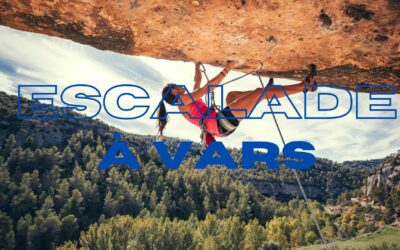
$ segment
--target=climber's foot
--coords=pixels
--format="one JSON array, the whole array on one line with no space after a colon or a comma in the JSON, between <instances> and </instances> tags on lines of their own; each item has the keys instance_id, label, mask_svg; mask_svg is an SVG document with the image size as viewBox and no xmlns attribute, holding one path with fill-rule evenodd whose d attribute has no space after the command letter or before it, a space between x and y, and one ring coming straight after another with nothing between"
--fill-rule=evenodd
<instances>
[{"instance_id":1,"label":"climber's foot","mask_svg":"<svg viewBox=\"0 0 400 250\"><path fill-rule=\"evenodd\" d=\"M270 78L268 83L267 86L273 86L274 84L274 78Z\"/></svg>"},{"instance_id":2,"label":"climber's foot","mask_svg":"<svg viewBox=\"0 0 400 250\"><path fill-rule=\"evenodd\" d=\"M318 87L317 86L316 78L317 74L317 66L314 64L310 64L309 66L308 64L309 71L308 75L306 77L303 81L306 85L308 85L306 89L305 88L305 93L309 91L312 92L316 91Z\"/></svg>"},{"instance_id":3,"label":"climber's foot","mask_svg":"<svg viewBox=\"0 0 400 250\"><path fill-rule=\"evenodd\" d=\"M309 66L308 64L309 71L309 75L310 77L314 77L317 76L317 66L314 64L310 64Z\"/></svg>"},{"instance_id":4,"label":"climber's foot","mask_svg":"<svg viewBox=\"0 0 400 250\"><path fill-rule=\"evenodd\" d=\"M234 68L234 66L239 62L236 60L228 60L227 63L226 67L230 69Z\"/></svg>"}]
</instances>

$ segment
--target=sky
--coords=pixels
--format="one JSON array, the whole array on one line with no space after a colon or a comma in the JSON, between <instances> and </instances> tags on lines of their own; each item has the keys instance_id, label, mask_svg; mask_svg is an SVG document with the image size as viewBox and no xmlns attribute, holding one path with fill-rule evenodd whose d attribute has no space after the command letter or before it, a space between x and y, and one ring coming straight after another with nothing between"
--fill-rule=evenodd
<instances>
[{"instance_id":1,"label":"sky","mask_svg":"<svg viewBox=\"0 0 400 250\"><path fill-rule=\"evenodd\" d=\"M96 86L102 95L111 87L122 84L134 84L145 88L151 98L145 102L151 107L144 117L133 120L121 120L110 117L103 109L97 118L124 131L139 134L156 135L157 131L155 120L149 119L161 99L161 88L167 83L185 84L190 90L193 86L194 64L189 62L170 61L138 56L131 56L100 50L64 39L31 33L0 26L0 89L10 94L17 95L17 84L56 84L60 92L72 84L88 84ZM352 108L346 116L336 119L304 119L304 109L305 97L303 93L291 95L290 99L303 119L287 119L283 114L277 114L278 122L286 141L307 141L313 144L316 149L314 155L340 162L347 160L363 160L381 158L400 150L400 118L390 120L378 119L356 119L356 93L332 88L320 88L315 92L306 94L308 108L307 115L316 116L318 93L327 92L337 94L339 102L338 108L329 114L341 114ZM267 114L261 119L244 120L233 134L225 138L217 138L229 147L240 147L243 141L267 141L275 143L282 149L280 138L271 115ZM180 115L171 115L165 132L166 136L171 136L200 143L200 129L189 123ZM252 90L260 86L257 77L249 76L224 87L224 92ZM279 99L281 107L274 106L275 110L283 109L290 115L296 115L287 98ZM359 92L358 101L362 112L368 110L369 94ZM321 108L333 108L336 102L334 97L323 94ZM386 95L382 97L391 98L392 108L400 111L400 95ZM253 114L259 116L269 108L265 100L258 105ZM221 68L206 65L208 75L212 77L220 72ZM286 79L275 79L276 85L289 85L297 82ZM241 72L231 71L225 80L240 76ZM133 99L126 96L120 99L122 103L134 103ZM55 103L61 105L60 96L55 95ZM167 107L168 111L177 111L176 107ZM268 78L263 78L264 82L268 82ZM384 101L372 101L377 104ZM221 92L216 91L217 98ZM381 111L382 116L388 114Z\"/></svg>"}]
</instances>

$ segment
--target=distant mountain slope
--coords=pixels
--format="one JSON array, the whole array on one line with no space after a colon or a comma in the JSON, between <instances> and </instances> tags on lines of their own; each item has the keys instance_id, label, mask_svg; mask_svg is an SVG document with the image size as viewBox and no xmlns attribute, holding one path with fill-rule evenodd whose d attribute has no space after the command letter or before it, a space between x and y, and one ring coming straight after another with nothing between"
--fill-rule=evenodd
<instances>
[{"instance_id":1,"label":"distant mountain slope","mask_svg":"<svg viewBox=\"0 0 400 250\"><path fill-rule=\"evenodd\" d=\"M18 145L26 143L27 138L31 138L35 143L34 147L46 147L55 146L60 147L66 144L68 139L76 132L81 131L85 134L92 130L95 137L100 136L109 146L113 140L111 132L119 130L98 120L79 121L71 120L47 121L22 121L17 119L17 97L8 95L4 92L0 92L0 146L11 132L14 134ZM310 198L322 201L336 196L345 191L350 191L362 187L364 179L371 173L373 167L383 160L351 161L347 161L340 164L327 159L318 159L316 164L311 170L305 171L300 171L300 176L306 191ZM281 200L285 201L302 196L292 173L292 172L285 168L275 171L268 170L260 165L254 170L247 170L229 171L232 176L241 180L245 183L251 182L262 194ZM131 134L120 131L123 135L124 140L140 154L146 157L145 154L151 147L151 143L156 140L155 136ZM181 140L174 138L166 138L165 141L173 153ZM201 144L194 143L189 153L190 156L198 157L200 154ZM240 162L241 158L241 152L237 149L231 149L230 152L232 156L236 161ZM21 103L24 110L33 102L23 99Z\"/></svg>"},{"instance_id":2,"label":"distant mountain slope","mask_svg":"<svg viewBox=\"0 0 400 250\"><path fill-rule=\"evenodd\" d=\"M316 243L318 236L304 201L295 197L301 197L290 169L282 167L277 171L271 171L261 164L250 170L231 170L218 166L211 166L202 171L193 168L200 155L200 145L196 143L178 170L167 170L163 165L156 149L150 145L155 137L129 134L121 132L125 141L133 148L142 170L130 170L125 166L115 166L108 170L101 170L97 167L114 139L111 134L115 129L99 121L20 121L16 119L16 97L0 93L0 124L1 128L0 159L0 249L52 249L69 240L77 242L81 233L118 215L129 215L141 225L169 218L172 224L166 224L157 231L147 232L145 226L135 233L143 235L152 243L158 243L155 236L169 231L172 226L181 232L184 224L190 228L199 227L198 231L189 233L194 237L203 231L202 225L218 223L223 230L215 229L215 244L220 243L222 237L228 239L220 244L230 244L232 238L224 233L219 235L225 228L229 234L233 228L237 239L243 237L245 229L248 236L254 236L254 232L261 237L256 246L247 249L256 249L272 240L283 249ZM359 192L364 180L375 169L360 167L351 167L325 159L318 159L314 167L307 171L298 171L309 198L325 201L329 197L335 198L342 190L351 195L355 189ZM352 207L341 214L330 214L324 211L324 204L312 200L311 205L319 223L329 239L348 238L375 230L378 223L390 224L396 216L392 213L393 209L387 209L390 213L382 214L382 209L370 207ZM114 231L106 225L110 231L90 236L94 242L113 241L113 236L133 238L130 230L125 229ZM168 137L165 142L172 154L177 150L180 140ZM240 149L228 150L235 161L240 162L242 157ZM254 244L252 239L242 239L235 245ZM175 245L177 240L168 236L162 242ZM139 242L146 244L141 238L136 238L135 244ZM397 207L397 200L387 203ZM24 99L21 104L28 106L29 102ZM396 195L391 193L388 197L387 202ZM147 218L145 223L140 223L140 218ZM201 237L199 244L206 241Z\"/></svg>"},{"instance_id":3,"label":"distant mountain slope","mask_svg":"<svg viewBox=\"0 0 400 250\"><path fill-rule=\"evenodd\" d=\"M17 113L17 96L9 95L4 92L0 91L0 143L1 145L11 132L15 135L18 145L22 145L29 136L35 141L35 147L44 147L55 146L59 147L66 144L71 135L81 130L85 134L91 130L96 137L99 136L110 144L113 138L111 133L117 131L123 134L124 140L128 142L129 146L133 147L139 152L143 152L149 149L152 142L156 139L155 136L141 135L126 133L97 119L91 120L83 120L61 119L56 121L46 120L18 120ZM21 110L27 110L33 102L22 97L21 106ZM169 143L177 144L180 140L172 138L168 138L165 140ZM193 146L195 152L200 149L200 145L198 144Z\"/></svg>"}]
</instances>

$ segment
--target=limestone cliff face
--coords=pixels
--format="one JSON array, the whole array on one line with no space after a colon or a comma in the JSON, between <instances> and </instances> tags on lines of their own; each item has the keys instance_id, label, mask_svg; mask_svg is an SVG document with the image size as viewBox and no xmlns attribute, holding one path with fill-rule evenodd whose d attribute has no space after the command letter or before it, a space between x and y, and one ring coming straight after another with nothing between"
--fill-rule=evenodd
<instances>
[{"instance_id":1,"label":"limestone cliff face","mask_svg":"<svg viewBox=\"0 0 400 250\"><path fill-rule=\"evenodd\" d=\"M363 189L365 196L370 196L375 189L382 186L386 189L392 189L400 185L400 149L397 153L390 156L386 159L384 163L383 162L376 171L367 178L367 182Z\"/></svg>"},{"instance_id":2,"label":"limestone cliff face","mask_svg":"<svg viewBox=\"0 0 400 250\"><path fill-rule=\"evenodd\" d=\"M288 201L294 198L302 198L302 195L297 183L293 182L287 182L258 180L253 179L249 181L254 187L264 195L268 197L272 197L278 200L283 201ZM324 187L320 187L315 185L304 185L304 189L309 198L319 200L325 200L327 199L326 195L326 191ZM336 191L332 196L337 195ZM245 183L248 181L244 181Z\"/></svg>"},{"instance_id":3,"label":"limestone cliff face","mask_svg":"<svg viewBox=\"0 0 400 250\"><path fill-rule=\"evenodd\" d=\"M354 89L355 83L396 84L398 93L400 88L400 0L308 0L176 0L116 0L112 1L78 0L0 0L0 24L23 30L41 33L66 38L104 50L110 50L121 53L174 60L197 61L220 66L228 59L237 59L240 63L238 70L246 72L255 67L258 61L262 56L266 38L273 35L279 44L268 56L262 69L262 75L298 79L303 77L307 63L317 63L321 69L319 82L337 84Z\"/></svg>"}]
</instances>

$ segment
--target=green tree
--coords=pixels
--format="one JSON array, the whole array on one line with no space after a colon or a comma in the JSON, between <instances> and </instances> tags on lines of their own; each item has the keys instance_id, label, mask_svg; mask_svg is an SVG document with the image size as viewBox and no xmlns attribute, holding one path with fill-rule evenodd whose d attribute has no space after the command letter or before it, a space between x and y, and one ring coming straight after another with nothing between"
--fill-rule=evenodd
<instances>
[{"instance_id":1,"label":"green tree","mask_svg":"<svg viewBox=\"0 0 400 250\"><path fill-rule=\"evenodd\" d=\"M290 242L291 222L291 218L284 216L282 217L276 217L269 222L267 224L267 238L279 244L280 247L287 248L290 246Z\"/></svg>"},{"instance_id":2,"label":"green tree","mask_svg":"<svg viewBox=\"0 0 400 250\"><path fill-rule=\"evenodd\" d=\"M386 192L385 188L381 182L380 185L374 189L373 190L371 195L374 202L381 204L384 202L386 196Z\"/></svg>"},{"instance_id":3,"label":"green tree","mask_svg":"<svg viewBox=\"0 0 400 250\"><path fill-rule=\"evenodd\" d=\"M307 233L306 231L305 238L306 243L311 244L313 244L318 238L315 232L311 231L308 231Z\"/></svg>"},{"instance_id":4,"label":"green tree","mask_svg":"<svg viewBox=\"0 0 400 250\"><path fill-rule=\"evenodd\" d=\"M13 149L17 146L16 139L14 134L10 134L5 141L3 148L3 150L2 154L5 158L9 157Z\"/></svg>"},{"instance_id":5,"label":"green tree","mask_svg":"<svg viewBox=\"0 0 400 250\"><path fill-rule=\"evenodd\" d=\"M84 199L81 193L78 189L74 189L71 196L67 201L61 211L61 214L65 216L72 214L79 218L80 217L82 216L85 210L85 206Z\"/></svg>"},{"instance_id":6,"label":"green tree","mask_svg":"<svg viewBox=\"0 0 400 250\"><path fill-rule=\"evenodd\" d=\"M53 200L49 197L47 197L40 210L36 211L36 216L32 225L28 229L27 235L28 247L32 249L51 249L60 243L61 222L59 218L55 213L53 209Z\"/></svg>"},{"instance_id":7,"label":"green tree","mask_svg":"<svg viewBox=\"0 0 400 250\"><path fill-rule=\"evenodd\" d=\"M221 231L219 237L221 241L221 247L224 249L236 250L240 250L244 248L244 229L243 224L237 216L235 216L226 219L222 221Z\"/></svg>"},{"instance_id":8,"label":"green tree","mask_svg":"<svg viewBox=\"0 0 400 250\"><path fill-rule=\"evenodd\" d=\"M215 215L211 214L207 214L205 219L203 221L199 221L197 227L196 231L196 235L197 243L198 241L201 247L207 238L209 243L210 244L215 247L215 243L219 245L220 241L218 238L219 233L221 229L221 224L220 222ZM212 238L213 240L209 239Z\"/></svg>"},{"instance_id":9,"label":"green tree","mask_svg":"<svg viewBox=\"0 0 400 250\"><path fill-rule=\"evenodd\" d=\"M26 214L26 215L20 218L17 223L16 242L18 250L19 249L26 249L27 247L28 242L27 238L29 226L30 228L33 223L31 214Z\"/></svg>"},{"instance_id":10,"label":"green tree","mask_svg":"<svg viewBox=\"0 0 400 250\"><path fill-rule=\"evenodd\" d=\"M264 242L265 242L266 238L266 233L264 228L259 224L258 220L254 219L249 222L245 227L244 250L245 249L251 250L254 249L261 249Z\"/></svg>"},{"instance_id":11,"label":"green tree","mask_svg":"<svg viewBox=\"0 0 400 250\"><path fill-rule=\"evenodd\" d=\"M79 227L78 220L74 215L70 214L63 218L62 217L61 224L61 233L63 240L63 241L68 240L73 240L78 238L79 234Z\"/></svg>"},{"instance_id":12,"label":"green tree","mask_svg":"<svg viewBox=\"0 0 400 250\"><path fill-rule=\"evenodd\" d=\"M0 211L0 249L14 249L15 245L15 234L13 228L13 223L11 219L7 214Z\"/></svg>"},{"instance_id":13,"label":"green tree","mask_svg":"<svg viewBox=\"0 0 400 250\"><path fill-rule=\"evenodd\" d=\"M9 172L2 160L0 158L0 210L2 210L6 211L7 208L9 203L10 198L9 191L10 193L10 189L9 187L11 183L11 180Z\"/></svg>"}]
</instances>

